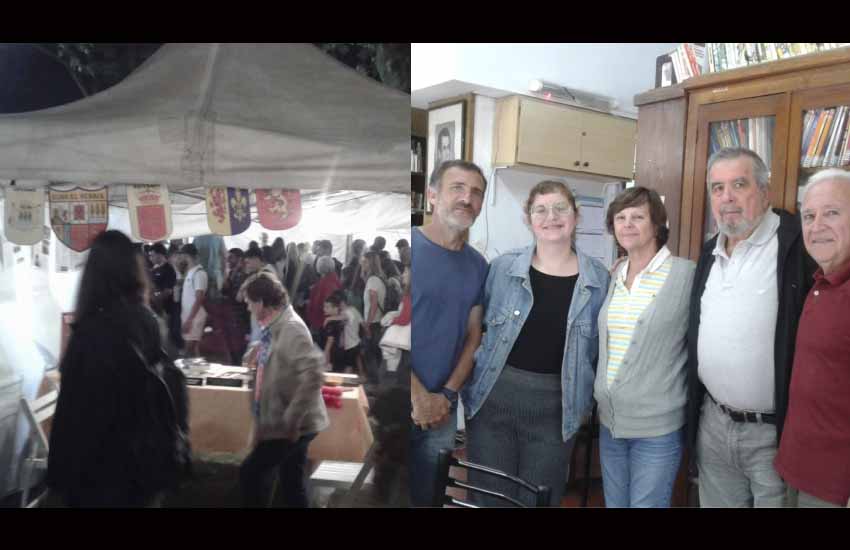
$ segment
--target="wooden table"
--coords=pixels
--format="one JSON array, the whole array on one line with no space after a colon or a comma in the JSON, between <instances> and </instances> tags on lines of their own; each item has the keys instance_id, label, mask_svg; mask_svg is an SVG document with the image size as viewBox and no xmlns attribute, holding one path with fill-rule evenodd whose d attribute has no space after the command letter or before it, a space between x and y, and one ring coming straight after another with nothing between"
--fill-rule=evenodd
<instances>
[{"instance_id":1,"label":"wooden table","mask_svg":"<svg viewBox=\"0 0 850 550\"><path fill-rule=\"evenodd\" d=\"M194 453L209 455L224 453L245 456L250 450L254 420L250 410L253 393L252 389L214 386L189 386L190 419L190 437ZM373 436L368 420L368 402L361 385L342 393L342 409L327 408L331 425L314 439L308 450L308 458L312 460L329 460L361 462L373 441Z\"/></svg>"}]
</instances>

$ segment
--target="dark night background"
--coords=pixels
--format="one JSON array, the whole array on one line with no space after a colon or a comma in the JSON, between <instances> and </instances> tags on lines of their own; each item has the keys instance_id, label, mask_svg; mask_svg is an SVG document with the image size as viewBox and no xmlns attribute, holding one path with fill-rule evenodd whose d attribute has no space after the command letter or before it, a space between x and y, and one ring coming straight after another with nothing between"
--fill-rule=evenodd
<instances>
[{"instance_id":1,"label":"dark night background","mask_svg":"<svg viewBox=\"0 0 850 550\"><path fill-rule=\"evenodd\" d=\"M0 113L16 113L37 110L68 103L104 90L120 82L154 53L163 44L153 43L114 44L86 43L0 44ZM394 88L410 93L410 45L406 43L315 43L324 51L365 75Z\"/></svg>"}]
</instances>

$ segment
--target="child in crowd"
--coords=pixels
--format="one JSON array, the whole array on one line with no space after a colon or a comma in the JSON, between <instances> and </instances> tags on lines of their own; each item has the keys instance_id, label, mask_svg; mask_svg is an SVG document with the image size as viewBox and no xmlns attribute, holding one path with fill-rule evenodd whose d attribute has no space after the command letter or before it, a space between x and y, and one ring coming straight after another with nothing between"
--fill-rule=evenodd
<instances>
[{"instance_id":1,"label":"child in crowd","mask_svg":"<svg viewBox=\"0 0 850 550\"><path fill-rule=\"evenodd\" d=\"M322 330L326 360L334 372L352 372L355 365L359 372L362 376L363 370L362 359L360 355L360 329L364 325L364 321L357 309L349 305L346 300L344 291L339 290L331 294L324 303L324 312L326 316Z\"/></svg>"}]
</instances>

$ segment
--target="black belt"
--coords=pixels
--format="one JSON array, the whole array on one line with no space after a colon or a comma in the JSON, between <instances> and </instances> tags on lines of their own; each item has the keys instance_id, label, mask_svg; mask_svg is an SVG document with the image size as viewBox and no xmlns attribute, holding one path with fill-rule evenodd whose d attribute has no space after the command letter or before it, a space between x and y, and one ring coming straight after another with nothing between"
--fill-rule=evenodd
<instances>
[{"instance_id":1,"label":"black belt","mask_svg":"<svg viewBox=\"0 0 850 550\"><path fill-rule=\"evenodd\" d=\"M745 423L749 422L754 423L764 423L776 425L776 415L774 414L734 410L718 402L710 393L706 392L709 397L720 409L722 411L734 421Z\"/></svg>"}]
</instances>

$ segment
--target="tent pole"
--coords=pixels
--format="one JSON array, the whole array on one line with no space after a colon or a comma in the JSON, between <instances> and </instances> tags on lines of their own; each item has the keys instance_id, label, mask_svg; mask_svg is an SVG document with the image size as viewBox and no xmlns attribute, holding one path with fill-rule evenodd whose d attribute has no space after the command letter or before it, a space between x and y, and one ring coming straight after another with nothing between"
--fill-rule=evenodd
<instances>
[{"instance_id":1,"label":"tent pole","mask_svg":"<svg viewBox=\"0 0 850 550\"><path fill-rule=\"evenodd\" d=\"M346 266L350 263L351 259L351 248L353 240L352 237L354 236L351 234L347 234L346 239L346 247L345 264Z\"/></svg>"}]
</instances>

